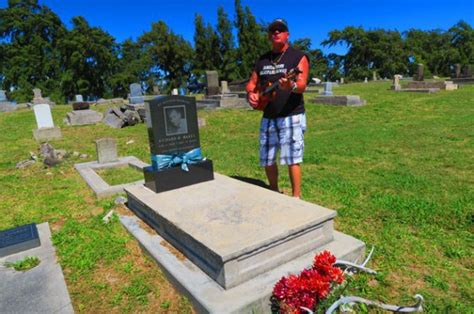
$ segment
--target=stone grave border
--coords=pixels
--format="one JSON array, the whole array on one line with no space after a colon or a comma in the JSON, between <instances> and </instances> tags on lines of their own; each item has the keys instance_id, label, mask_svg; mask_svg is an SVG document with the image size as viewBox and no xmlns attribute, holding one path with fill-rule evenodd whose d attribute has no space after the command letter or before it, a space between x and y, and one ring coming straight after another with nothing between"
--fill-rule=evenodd
<instances>
[{"instance_id":1,"label":"stone grave border","mask_svg":"<svg viewBox=\"0 0 474 314\"><path fill-rule=\"evenodd\" d=\"M176 249L153 230L152 234L144 228L140 219L135 216L126 216L120 215L119 218L122 224L139 243L143 250L156 261L172 284L182 293L187 296L198 313L264 313L269 312L269 300L274 284L284 275L291 273L295 274L311 264L315 255L318 251L329 250L339 259L356 262L364 255L365 245L362 241L334 230L334 240L309 253L303 255L255 277L235 287L225 290L198 267L187 258L176 253Z\"/></svg>"},{"instance_id":2,"label":"stone grave border","mask_svg":"<svg viewBox=\"0 0 474 314\"><path fill-rule=\"evenodd\" d=\"M74 167L80 174L99 199L123 192L125 187L142 184L144 184L144 179L134 182L110 186L102 177L100 177L95 170L107 168L116 168L126 166L134 168L141 171L149 165L145 163L133 156L128 156L126 157L119 157L117 161L105 163L100 163L96 161L75 164Z\"/></svg>"},{"instance_id":3,"label":"stone grave border","mask_svg":"<svg viewBox=\"0 0 474 314\"><path fill-rule=\"evenodd\" d=\"M49 225L46 221L45 223L37 224L37 229L41 245L35 248L28 249L23 251L0 258L0 264L4 265L4 262L14 262L22 259L28 256L36 256L40 261L39 265L25 272L17 271L9 268L3 269L0 268L0 292L0 312L5 313L56 313L73 314L74 311L61 266L58 262L56 254L56 250L51 241L51 233Z\"/></svg>"}]
</instances>

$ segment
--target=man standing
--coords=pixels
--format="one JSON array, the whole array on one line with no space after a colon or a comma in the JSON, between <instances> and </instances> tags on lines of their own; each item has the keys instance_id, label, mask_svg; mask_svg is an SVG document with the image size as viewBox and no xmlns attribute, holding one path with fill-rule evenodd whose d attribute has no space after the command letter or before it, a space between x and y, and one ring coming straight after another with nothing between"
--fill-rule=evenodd
<instances>
[{"instance_id":1,"label":"man standing","mask_svg":"<svg viewBox=\"0 0 474 314\"><path fill-rule=\"evenodd\" d=\"M257 61L249 82L246 87L249 103L255 108L261 109L267 103L263 110L263 116L260 127L260 165L265 167L265 171L272 190L279 191L278 182L278 168L276 164L276 153L280 150L280 164L288 166L292 189L292 196L301 198L301 179L302 175L300 164L303 160L304 142L304 133L306 126L306 121L303 94L307 83L309 68L309 59L305 54L289 45L289 30L286 21L282 19L276 19L268 26L268 37L272 45L272 50L260 57ZM271 99L266 96L259 95L259 86L267 82L280 85ZM295 81L285 78L285 74L296 67L301 71Z\"/></svg>"}]
</instances>

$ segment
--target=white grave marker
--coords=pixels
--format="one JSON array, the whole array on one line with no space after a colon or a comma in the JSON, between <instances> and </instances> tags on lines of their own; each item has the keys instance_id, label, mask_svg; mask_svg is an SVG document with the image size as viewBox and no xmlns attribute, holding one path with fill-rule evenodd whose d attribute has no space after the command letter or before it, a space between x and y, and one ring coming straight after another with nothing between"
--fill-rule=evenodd
<instances>
[{"instance_id":1,"label":"white grave marker","mask_svg":"<svg viewBox=\"0 0 474 314\"><path fill-rule=\"evenodd\" d=\"M50 106L47 104L38 104L33 107L37 124L38 128L38 129L49 128L53 128L54 126L53 120L52 118Z\"/></svg>"}]
</instances>

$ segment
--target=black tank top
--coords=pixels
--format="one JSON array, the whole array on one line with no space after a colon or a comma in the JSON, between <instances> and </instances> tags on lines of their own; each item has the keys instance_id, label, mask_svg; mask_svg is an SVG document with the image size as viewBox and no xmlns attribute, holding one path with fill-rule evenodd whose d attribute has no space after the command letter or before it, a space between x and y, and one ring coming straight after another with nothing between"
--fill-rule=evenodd
<instances>
[{"instance_id":1,"label":"black tank top","mask_svg":"<svg viewBox=\"0 0 474 314\"><path fill-rule=\"evenodd\" d=\"M296 67L305 55L304 53L289 46L284 53L277 53L269 52L261 56L257 61L255 65L255 70L259 79L259 83L271 82L273 83L285 75L285 73ZM297 93L292 93L291 90L286 91L278 89L277 88L275 100L267 105L264 111L264 118L270 118L285 117L305 112L303 94Z\"/></svg>"}]
</instances>

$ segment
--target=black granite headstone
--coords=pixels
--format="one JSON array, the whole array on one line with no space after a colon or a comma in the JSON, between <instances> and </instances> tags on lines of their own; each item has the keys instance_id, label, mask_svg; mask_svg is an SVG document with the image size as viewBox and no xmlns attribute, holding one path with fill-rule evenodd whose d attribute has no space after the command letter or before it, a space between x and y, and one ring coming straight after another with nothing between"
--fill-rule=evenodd
<instances>
[{"instance_id":1,"label":"black granite headstone","mask_svg":"<svg viewBox=\"0 0 474 314\"><path fill-rule=\"evenodd\" d=\"M29 224L26 225L2 231L0 231L0 257L2 257L37 247L41 245L37 229L36 224Z\"/></svg>"},{"instance_id":2,"label":"black granite headstone","mask_svg":"<svg viewBox=\"0 0 474 314\"><path fill-rule=\"evenodd\" d=\"M151 156L181 156L195 149L200 148L199 131L197 117L196 101L194 97L174 96L161 96L148 101L145 106L146 112L146 119L150 148ZM157 193L166 191L214 179L212 161L207 159L199 162L188 164L189 171L185 171L178 165L168 168L162 169L158 169L156 162L152 159L152 166L144 168L145 182L146 186Z\"/></svg>"}]
</instances>

